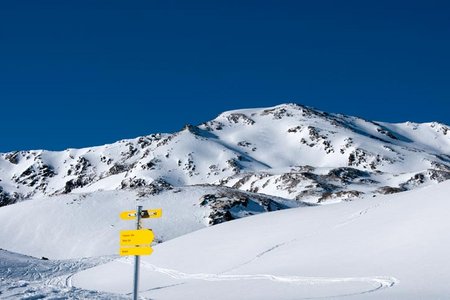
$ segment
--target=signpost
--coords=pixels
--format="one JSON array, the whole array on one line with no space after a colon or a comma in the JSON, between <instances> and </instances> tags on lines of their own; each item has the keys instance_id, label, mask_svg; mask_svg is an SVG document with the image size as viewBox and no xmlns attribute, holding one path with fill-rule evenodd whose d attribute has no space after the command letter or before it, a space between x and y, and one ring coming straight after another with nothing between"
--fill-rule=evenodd
<instances>
[{"instance_id":1,"label":"signpost","mask_svg":"<svg viewBox=\"0 0 450 300\"><path fill-rule=\"evenodd\" d=\"M120 213L120 218L124 220L132 220L136 219L136 230L122 230L120 233L120 256L135 255L134 277L133 296L133 300L137 300L138 296L139 270L140 255L150 255L154 250L149 246L154 239L154 235L152 229L143 229L141 225L141 218L158 218L162 216L162 209L156 209L142 210L142 206L137 206L137 210L127 211Z\"/></svg>"},{"instance_id":2,"label":"signpost","mask_svg":"<svg viewBox=\"0 0 450 300\"><path fill-rule=\"evenodd\" d=\"M154 209L142 210L141 213L141 218L160 218L162 215L162 209L160 208L158 209ZM136 217L136 210L132 210L130 211L125 211L121 213L120 214L120 218L124 220L134 220Z\"/></svg>"},{"instance_id":3,"label":"signpost","mask_svg":"<svg viewBox=\"0 0 450 300\"><path fill-rule=\"evenodd\" d=\"M121 256L134 255L148 255L152 254L153 250L151 247L134 247L132 248L120 248L120 254Z\"/></svg>"},{"instance_id":4,"label":"signpost","mask_svg":"<svg viewBox=\"0 0 450 300\"><path fill-rule=\"evenodd\" d=\"M151 244L151 243L154 239L154 235L152 230L148 229L140 229L138 230L122 230L120 233L120 246L130 246Z\"/></svg>"}]
</instances>

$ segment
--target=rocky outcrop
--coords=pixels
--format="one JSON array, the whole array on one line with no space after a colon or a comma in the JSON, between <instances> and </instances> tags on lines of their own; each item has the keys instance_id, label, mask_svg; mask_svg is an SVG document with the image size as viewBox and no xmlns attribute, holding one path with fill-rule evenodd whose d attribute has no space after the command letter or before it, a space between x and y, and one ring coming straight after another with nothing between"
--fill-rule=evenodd
<instances>
[{"instance_id":1,"label":"rocky outcrop","mask_svg":"<svg viewBox=\"0 0 450 300\"><path fill-rule=\"evenodd\" d=\"M206 206L211 209L209 215L207 216L209 225L214 225L228 221L245 216L251 215L258 213L272 211L287 208L286 206L271 199L269 196L265 196L240 192L229 189L223 189L215 194L207 194L199 198L200 206Z\"/></svg>"}]
</instances>

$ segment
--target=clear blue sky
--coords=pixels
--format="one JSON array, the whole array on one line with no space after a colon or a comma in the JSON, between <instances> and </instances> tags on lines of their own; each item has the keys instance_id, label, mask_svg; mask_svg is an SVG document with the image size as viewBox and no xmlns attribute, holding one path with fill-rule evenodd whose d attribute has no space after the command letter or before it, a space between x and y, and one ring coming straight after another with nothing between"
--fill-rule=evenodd
<instances>
[{"instance_id":1,"label":"clear blue sky","mask_svg":"<svg viewBox=\"0 0 450 300\"><path fill-rule=\"evenodd\" d=\"M396 122L409 120L421 122L434 120L450 124L450 1L243 1L191 1L125 0L27 1L0 1L0 65L1 135L0 152L22 149L46 148L51 150L97 145L156 132L174 132L187 123L197 124L213 118L220 112L231 109L269 106L287 102L297 102L327 111L356 115L370 119Z\"/></svg>"}]
</instances>

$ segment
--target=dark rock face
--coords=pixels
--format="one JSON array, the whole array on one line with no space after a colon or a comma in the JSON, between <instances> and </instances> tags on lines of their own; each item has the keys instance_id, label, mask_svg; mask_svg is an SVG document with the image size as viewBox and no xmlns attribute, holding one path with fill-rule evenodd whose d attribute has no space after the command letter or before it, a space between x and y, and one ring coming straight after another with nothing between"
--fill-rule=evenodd
<instances>
[{"instance_id":1,"label":"dark rock face","mask_svg":"<svg viewBox=\"0 0 450 300\"><path fill-rule=\"evenodd\" d=\"M423 184L426 180L426 178L425 174L421 173L417 173L409 179L404 183L400 184L400 186L399 187L405 190L407 190L411 188L416 187Z\"/></svg>"},{"instance_id":2,"label":"dark rock face","mask_svg":"<svg viewBox=\"0 0 450 300\"><path fill-rule=\"evenodd\" d=\"M65 194L69 193L73 190L77 188L80 188L87 185L87 184L91 183L91 179L88 177L83 176L79 176L66 182L63 192Z\"/></svg>"},{"instance_id":3,"label":"dark rock face","mask_svg":"<svg viewBox=\"0 0 450 300\"><path fill-rule=\"evenodd\" d=\"M439 170L428 170L428 172L427 172L431 180L433 180L439 182L439 183L450 179L450 169L449 171Z\"/></svg>"},{"instance_id":4,"label":"dark rock face","mask_svg":"<svg viewBox=\"0 0 450 300\"><path fill-rule=\"evenodd\" d=\"M290 128L288 129L288 133L294 133L301 132L302 130L302 126L295 126L297 127Z\"/></svg>"},{"instance_id":5,"label":"dark rock face","mask_svg":"<svg viewBox=\"0 0 450 300\"><path fill-rule=\"evenodd\" d=\"M381 156L378 154L371 153L363 149L357 148L349 154L348 161L348 166L352 166L361 167L366 169L369 168L373 170L376 170L378 166L382 165L383 163L388 164L393 164L395 161L392 159L387 157Z\"/></svg>"},{"instance_id":6,"label":"dark rock face","mask_svg":"<svg viewBox=\"0 0 450 300\"><path fill-rule=\"evenodd\" d=\"M233 188L254 193L267 193L266 187L270 186L275 188L280 191L280 195L284 195L288 194L287 198L294 199L299 201L318 202L322 202L333 199L346 200L360 197L365 193L358 189L364 184L366 191L368 186L375 192L380 183L376 180L372 179L377 173L349 167L343 167L332 169L326 174L314 173L316 168L309 166L293 166L290 172L279 174L271 174L268 172L252 172L233 175L220 181L218 184L222 186L229 186ZM268 191L273 194L273 189ZM228 183L233 181L233 185Z\"/></svg>"},{"instance_id":7,"label":"dark rock face","mask_svg":"<svg viewBox=\"0 0 450 300\"><path fill-rule=\"evenodd\" d=\"M155 136L152 136L148 137L140 137L137 142L141 149L147 148L147 147L151 145L154 140L156 139Z\"/></svg>"},{"instance_id":8,"label":"dark rock face","mask_svg":"<svg viewBox=\"0 0 450 300\"><path fill-rule=\"evenodd\" d=\"M229 210L233 207L237 206L241 206L246 207L248 204L248 199L244 198L232 199L228 199L222 195L207 194L203 196L200 200L200 206L209 206L212 210L209 216L209 225L214 225L228 221L233 220L234 218Z\"/></svg>"},{"instance_id":9,"label":"dark rock face","mask_svg":"<svg viewBox=\"0 0 450 300\"><path fill-rule=\"evenodd\" d=\"M245 141L241 141L237 143L237 145L243 148L248 148L252 150L250 151L256 151L257 149L256 147L252 146L252 143Z\"/></svg>"},{"instance_id":10,"label":"dark rock face","mask_svg":"<svg viewBox=\"0 0 450 300\"><path fill-rule=\"evenodd\" d=\"M153 158L148 162L141 165L141 168L145 170L154 170L158 165L161 161L160 159Z\"/></svg>"},{"instance_id":11,"label":"dark rock face","mask_svg":"<svg viewBox=\"0 0 450 300\"><path fill-rule=\"evenodd\" d=\"M115 175L120 173L125 172L131 169L132 167L132 166L125 164L116 163L109 169L108 173L111 175Z\"/></svg>"},{"instance_id":12,"label":"dark rock face","mask_svg":"<svg viewBox=\"0 0 450 300\"><path fill-rule=\"evenodd\" d=\"M90 166L91 168L91 163L84 157L79 157L77 161L74 165L72 164L71 164L69 169L67 172L67 174L68 176L73 175L78 175L85 174L87 171Z\"/></svg>"},{"instance_id":13,"label":"dark rock face","mask_svg":"<svg viewBox=\"0 0 450 300\"><path fill-rule=\"evenodd\" d=\"M14 152L13 152L5 154L5 160L6 160L13 164L18 164L19 160L19 158L20 152L18 151Z\"/></svg>"},{"instance_id":14,"label":"dark rock face","mask_svg":"<svg viewBox=\"0 0 450 300\"><path fill-rule=\"evenodd\" d=\"M431 169L426 170L428 171L417 173L405 182L399 185L400 188L404 190L409 190L424 184L428 181L434 181L438 183L445 181L450 179L450 172L445 171L441 170Z\"/></svg>"},{"instance_id":15,"label":"dark rock face","mask_svg":"<svg viewBox=\"0 0 450 300\"><path fill-rule=\"evenodd\" d=\"M212 120L214 121L209 121L202 124L202 126L204 126L207 131L212 131L217 130L219 131L223 129L225 125L223 123L216 120Z\"/></svg>"},{"instance_id":16,"label":"dark rock face","mask_svg":"<svg viewBox=\"0 0 450 300\"><path fill-rule=\"evenodd\" d=\"M231 123L236 123L234 124L241 123L248 125L252 125L255 124L255 121L250 118L246 115L241 113L232 113L226 116L227 120Z\"/></svg>"},{"instance_id":17,"label":"dark rock face","mask_svg":"<svg viewBox=\"0 0 450 300\"><path fill-rule=\"evenodd\" d=\"M65 194L72 192L74 189L83 187L91 183L95 180L96 176L95 172L93 169L92 165L88 159L84 157L79 157L75 164L72 164L67 172L67 176L77 176L67 181L62 191L61 192Z\"/></svg>"},{"instance_id":18,"label":"dark rock face","mask_svg":"<svg viewBox=\"0 0 450 300\"><path fill-rule=\"evenodd\" d=\"M341 180L344 182L350 182L354 180L355 179L363 177L369 177L370 175L368 172L353 168L347 167L343 167L339 168L336 168L332 170L327 174L328 178L332 179L333 180Z\"/></svg>"},{"instance_id":19,"label":"dark rock face","mask_svg":"<svg viewBox=\"0 0 450 300\"><path fill-rule=\"evenodd\" d=\"M307 126L305 129L308 135L307 138L302 137L299 142L312 148L318 146L324 150L326 154L332 153L335 151L331 141L328 138L328 134L332 132L325 133L325 131L313 126ZM297 126L292 128L288 129L288 133L293 133L302 132L303 128L301 126Z\"/></svg>"},{"instance_id":20,"label":"dark rock face","mask_svg":"<svg viewBox=\"0 0 450 300\"><path fill-rule=\"evenodd\" d=\"M251 194L230 189L224 189L216 194L206 194L199 199L200 203L200 206L206 206L210 208L211 212L208 217L209 221L209 225L214 225L235 219L244 215L252 215L252 209L247 209L251 206L260 212L265 211L273 211L287 208L287 207L271 199L267 196L263 196L255 194Z\"/></svg>"},{"instance_id":21,"label":"dark rock face","mask_svg":"<svg viewBox=\"0 0 450 300\"><path fill-rule=\"evenodd\" d=\"M374 122L370 122L378 127L376 127L377 132L378 132L394 140L398 140L397 136L396 136L388 129L378 123Z\"/></svg>"},{"instance_id":22,"label":"dark rock face","mask_svg":"<svg viewBox=\"0 0 450 300\"><path fill-rule=\"evenodd\" d=\"M29 167L18 176L14 175L12 179L17 183L29 187L33 187L37 190L45 191L50 178L56 175L56 174L51 166L39 163Z\"/></svg>"},{"instance_id":23,"label":"dark rock face","mask_svg":"<svg viewBox=\"0 0 450 300\"><path fill-rule=\"evenodd\" d=\"M292 117L293 115L287 109L283 107L278 107L280 108L268 109L264 110L261 114L262 115L273 115L273 118L276 119L281 119L285 117Z\"/></svg>"},{"instance_id":24,"label":"dark rock face","mask_svg":"<svg viewBox=\"0 0 450 300\"><path fill-rule=\"evenodd\" d=\"M405 191L405 189L400 187L397 187L386 186L379 188L376 192L380 194L390 194L397 193Z\"/></svg>"},{"instance_id":25,"label":"dark rock face","mask_svg":"<svg viewBox=\"0 0 450 300\"><path fill-rule=\"evenodd\" d=\"M0 186L0 207L12 204L17 202L21 198L19 194L17 193L13 193L12 195L3 190L3 187Z\"/></svg>"},{"instance_id":26,"label":"dark rock face","mask_svg":"<svg viewBox=\"0 0 450 300\"><path fill-rule=\"evenodd\" d=\"M231 160L227 160L226 162L229 168L231 168L232 171L236 174L240 172L241 168L241 167L237 160L235 159L229 159ZM223 171L225 171L224 169Z\"/></svg>"},{"instance_id":27,"label":"dark rock face","mask_svg":"<svg viewBox=\"0 0 450 300\"><path fill-rule=\"evenodd\" d=\"M319 198L318 203L322 203L322 202L336 198L344 199L349 200L357 198L365 193L358 191L354 190L350 190L350 191L349 191L327 192L323 193L321 197Z\"/></svg>"},{"instance_id":28,"label":"dark rock face","mask_svg":"<svg viewBox=\"0 0 450 300\"><path fill-rule=\"evenodd\" d=\"M286 173L281 175L275 182L277 185L278 183L277 188L282 189L286 189L291 192L293 192L296 187L302 182L304 181L313 178L312 173L306 172L301 172L297 173L291 172L293 173Z\"/></svg>"},{"instance_id":29,"label":"dark rock face","mask_svg":"<svg viewBox=\"0 0 450 300\"><path fill-rule=\"evenodd\" d=\"M143 197L151 195L155 195L168 190L172 190L173 186L163 179L159 178L149 183L145 180L141 178L129 178L122 181L121 186L122 189L135 189L139 192L136 194L140 197Z\"/></svg>"},{"instance_id":30,"label":"dark rock face","mask_svg":"<svg viewBox=\"0 0 450 300\"><path fill-rule=\"evenodd\" d=\"M450 172L450 166L446 165L445 164L434 161L432 161L431 164L432 168L435 170L441 171Z\"/></svg>"},{"instance_id":31,"label":"dark rock face","mask_svg":"<svg viewBox=\"0 0 450 300\"><path fill-rule=\"evenodd\" d=\"M133 189L142 187L146 187L148 184L146 180L141 178L127 178L129 179L124 179L121 183L121 189Z\"/></svg>"},{"instance_id":32,"label":"dark rock face","mask_svg":"<svg viewBox=\"0 0 450 300\"><path fill-rule=\"evenodd\" d=\"M188 153L186 162L185 163L184 162L183 169L189 177L191 177L200 173L196 172L196 166L194 162L193 153Z\"/></svg>"}]
</instances>

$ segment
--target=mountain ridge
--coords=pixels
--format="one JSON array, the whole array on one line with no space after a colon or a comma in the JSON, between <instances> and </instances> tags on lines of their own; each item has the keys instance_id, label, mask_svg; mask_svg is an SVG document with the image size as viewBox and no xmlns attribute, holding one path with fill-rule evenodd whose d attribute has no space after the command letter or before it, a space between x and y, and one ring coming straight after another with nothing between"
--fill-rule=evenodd
<instances>
[{"instance_id":1,"label":"mountain ridge","mask_svg":"<svg viewBox=\"0 0 450 300\"><path fill-rule=\"evenodd\" d=\"M366 187L371 185L370 194L396 192L413 188L427 183L440 182L450 178L450 133L448 125L435 122L427 123L392 123L369 121L357 117L329 113L292 103L265 108L234 110L221 113L214 119L196 126L187 124L182 130L171 134L159 133L120 141L107 145L59 151L34 150L0 153L0 206L35 197L119 189L148 189L152 194L172 187L196 184L208 184L232 187L251 192L272 195L282 194L285 198L313 202L320 202L332 199L350 199L368 192ZM340 178L345 175L353 178Z\"/></svg>"}]
</instances>

